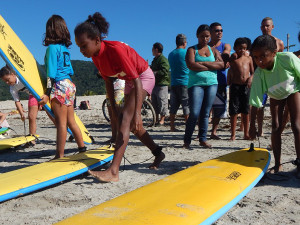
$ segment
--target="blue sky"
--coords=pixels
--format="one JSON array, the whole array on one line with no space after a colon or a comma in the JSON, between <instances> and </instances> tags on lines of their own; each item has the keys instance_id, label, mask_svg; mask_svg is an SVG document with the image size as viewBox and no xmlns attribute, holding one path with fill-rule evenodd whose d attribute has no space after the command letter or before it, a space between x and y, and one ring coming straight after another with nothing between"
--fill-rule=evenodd
<instances>
[{"instance_id":1,"label":"blue sky","mask_svg":"<svg viewBox=\"0 0 300 225\"><path fill-rule=\"evenodd\" d=\"M90 60L82 56L74 40L74 29L77 24L86 20L88 15L92 14L97 11L101 12L110 24L110 28L107 40L116 40L125 42L135 49L144 59L148 59L150 64L153 58L151 50L154 42L161 42L164 46L164 51L163 53L166 57L175 47L175 38L178 33L184 33L187 37L189 46L198 43L195 35L197 27L201 24L209 24L213 22L221 22L224 32L223 41L232 45L237 37L248 37L253 41L257 36L261 34L260 25L262 18L268 16L273 18L275 27L273 31L273 35L282 40L286 46L287 34L290 33L290 44L297 44L289 51L295 51L300 49L300 45L297 38L298 33L300 30L300 0L283 1L240 1L200 1L180 0L166 1L162 0L142 1L133 0L129 1L117 1L113 0L105 1L98 0L78 1L61 0L41 1L26 0L28 1L14 0L16 1L1 1L0 13L17 34L34 56L40 64L44 64L44 56L46 49L42 44L43 36L45 32L46 21L53 14L61 15L66 21L71 34L73 45L71 45L71 59ZM3 63L1 58L0 64L2 67Z\"/></svg>"}]
</instances>

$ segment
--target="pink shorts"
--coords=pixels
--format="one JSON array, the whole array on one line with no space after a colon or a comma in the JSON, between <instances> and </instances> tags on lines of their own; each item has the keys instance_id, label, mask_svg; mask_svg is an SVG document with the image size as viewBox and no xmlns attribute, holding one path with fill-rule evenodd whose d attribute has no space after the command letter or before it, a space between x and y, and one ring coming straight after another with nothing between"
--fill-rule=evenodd
<instances>
[{"instance_id":1,"label":"pink shorts","mask_svg":"<svg viewBox=\"0 0 300 225\"><path fill-rule=\"evenodd\" d=\"M151 95L153 89L155 84L155 77L153 72L149 66L148 69L141 74L140 75L139 77L142 83L143 89L149 94L147 95ZM130 93L131 91L134 87L134 85L132 81L126 81L125 86L125 95Z\"/></svg>"},{"instance_id":2,"label":"pink shorts","mask_svg":"<svg viewBox=\"0 0 300 225\"><path fill-rule=\"evenodd\" d=\"M39 106L38 102L36 98L34 98L34 96L30 94L29 97L28 103L28 107L35 106Z\"/></svg>"}]
</instances>

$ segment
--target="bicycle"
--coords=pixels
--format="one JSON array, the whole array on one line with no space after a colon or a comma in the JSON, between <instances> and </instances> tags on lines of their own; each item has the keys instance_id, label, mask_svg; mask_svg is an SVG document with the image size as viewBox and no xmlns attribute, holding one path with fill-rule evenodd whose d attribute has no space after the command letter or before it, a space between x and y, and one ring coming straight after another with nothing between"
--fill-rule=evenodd
<instances>
[{"instance_id":1,"label":"bicycle","mask_svg":"<svg viewBox=\"0 0 300 225\"><path fill-rule=\"evenodd\" d=\"M155 125L156 119L156 114L154 109L151 103L148 99L145 99L143 102L141 110L141 114L144 128L145 127L151 127ZM102 111L105 118L109 123L110 121L110 117L109 115L107 103L108 99L104 99L103 103L102 104Z\"/></svg>"}]
</instances>

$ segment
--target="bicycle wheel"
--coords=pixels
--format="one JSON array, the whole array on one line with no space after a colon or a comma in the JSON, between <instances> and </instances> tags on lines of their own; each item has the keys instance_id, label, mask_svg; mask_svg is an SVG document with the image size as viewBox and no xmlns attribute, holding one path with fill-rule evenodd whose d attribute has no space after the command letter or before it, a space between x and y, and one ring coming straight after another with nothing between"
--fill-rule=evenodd
<instances>
[{"instance_id":1,"label":"bicycle wheel","mask_svg":"<svg viewBox=\"0 0 300 225\"><path fill-rule=\"evenodd\" d=\"M107 99L105 99L102 104L102 111L105 119L109 122L110 122L110 120L108 108L107 103Z\"/></svg>"},{"instance_id":2,"label":"bicycle wheel","mask_svg":"<svg viewBox=\"0 0 300 225\"><path fill-rule=\"evenodd\" d=\"M141 115L144 127L149 127L154 126L154 125L156 121L156 116L155 111L150 101L146 99L145 99L142 105L141 111Z\"/></svg>"}]
</instances>

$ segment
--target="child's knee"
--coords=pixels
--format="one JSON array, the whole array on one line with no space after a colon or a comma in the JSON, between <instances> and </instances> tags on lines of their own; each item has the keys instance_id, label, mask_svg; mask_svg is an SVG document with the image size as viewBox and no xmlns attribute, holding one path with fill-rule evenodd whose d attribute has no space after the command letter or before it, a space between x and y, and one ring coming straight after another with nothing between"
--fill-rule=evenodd
<instances>
[{"instance_id":1,"label":"child's knee","mask_svg":"<svg viewBox=\"0 0 300 225\"><path fill-rule=\"evenodd\" d=\"M272 133L275 134L279 134L280 136L281 132L281 126L278 124L273 124L272 127Z\"/></svg>"},{"instance_id":2,"label":"child's knee","mask_svg":"<svg viewBox=\"0 0 300 225\"><path fill-rule=\"evenodd\" d=\"M36 115L34 114L30 114L29 113L28 118L30 122L34 122L36 119Z\"/></svg>"},{"instance_id":3,"label":"child's knee","mask_svg":"<svg viewBox=\"0 0 300 225\"><path fill-rule=\"evenodd\" d=\"M300 123L296 123L298 122L294 123L291 123L291 126L293 133L299 135L300 133Z\"/></svg>"}]
</instances>

